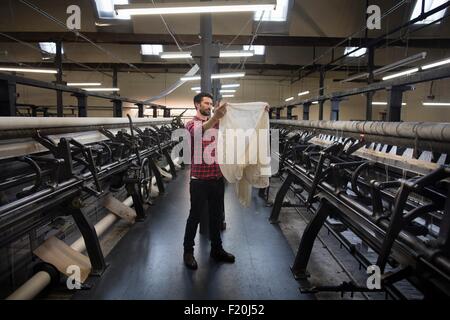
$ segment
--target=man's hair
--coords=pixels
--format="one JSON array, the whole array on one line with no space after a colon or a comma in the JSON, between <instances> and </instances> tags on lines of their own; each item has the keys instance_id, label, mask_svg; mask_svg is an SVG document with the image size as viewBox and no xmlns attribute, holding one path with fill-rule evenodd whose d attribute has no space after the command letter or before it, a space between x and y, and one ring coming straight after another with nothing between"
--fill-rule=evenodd
<instances>
[{"instance_id":1,"label":"man's hair","mask_svg":"<svg viewBox=\"0 0 450 320\"><path fill-rule=\"evenodd\" d=\"M197 104L200 104L202 100L204 97L208 97L212 99L213 99L213 96L211 94L203 92L200 93L193 97L194 107L196 103Z\"/></svg>"}]
</instances>

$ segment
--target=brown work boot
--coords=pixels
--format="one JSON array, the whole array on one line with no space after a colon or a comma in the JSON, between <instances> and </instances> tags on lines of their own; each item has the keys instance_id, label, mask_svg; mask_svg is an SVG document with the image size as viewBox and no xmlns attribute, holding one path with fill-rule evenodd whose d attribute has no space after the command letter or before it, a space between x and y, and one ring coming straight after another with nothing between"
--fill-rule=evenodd
<instances>
[{"instance_id":1,"label":"brown work boot","mask_svg":"<svg viewBox=\"0 0 450 320\"><path fill-rule=\"evenodd\" d=\"M230 253L227 252L222 248L218 249L212 249L210 253L211 258L218 262L234 263L235 261L235 256Z\"/></svg>"},{"instance_id":2,"label":"brown work boot","mask_svg":"<svg viewBox=\"0 0 450 320\"><path fill-rule=\"evenodd\" d=\"M196 270L198 267L197 263L194 256L193 252L185 252L183 256L183 259L185 264L189 269Z\"/></svg>"}]
</instances>

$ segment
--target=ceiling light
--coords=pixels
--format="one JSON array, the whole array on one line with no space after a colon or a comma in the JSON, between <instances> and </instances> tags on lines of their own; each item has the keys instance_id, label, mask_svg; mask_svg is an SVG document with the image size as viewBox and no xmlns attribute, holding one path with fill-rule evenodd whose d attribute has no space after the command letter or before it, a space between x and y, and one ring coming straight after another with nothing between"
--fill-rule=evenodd
<instances>
[{"instance_id":1,"label":"ceiling light","mask_svg":"<svg viewBox=\"0 0 450 320\"><path fill-rule=\"evenodd\" d=\"M244 77L245 75L246 74L242 72L240 73L231 73L213 74L211 75L211 79L218 79L231 78L235 78ZM199 75L195 75L197 76L185 76L180 78L181 81L196 81L201 80L201 76Z\"/></svg>"},{"instance_id":2,"label":"ceiling light","mask_svg":"<svg viewBox=\"0 0 450 320\"><path fill-rule=\"evenodd\" d=\"M426 65L422 66L421 68L424 70L432 68L443 65L448 64L450 63L450 58L447 59L439 61Z\"/></svg>"},{"instance_id":3,"label":"ceiling light","mask_svg":"<svg viewBox=\"0 0 450 320\"><path fill-rule=\"evenodd\" d=\"M166 3L137 3L125 5L115 5L114 7L118 14L139 15L153 15L176 14L208 13L243 12L251 12L261 10L271 10L275 8L275 1L271 0L261 0L257 1L222 1L200 2Z\"/></svg>"},{"instance_id":4,"label":"ceiling light","mask_svg":"<svg viewBox=\"0 0 450 320\"><path fill-rule=\"evenodd\" d=\"M306 95L310 93L309 91L306 91L298 93L298 96L301 96Z\"/></svg>"},{"instance_id":5,"label":"ceiling light","mask_svg":"<svg viewBox=\"0 0 450 320\"><path fill-rule=\"evenodd\" d=\"M319 102L317 101L313 101L312 104L319 104Z\"/></svg>"},{"instance_id":6,"label":"ceiling light","mask_svg":"<svg viewBox=\"0 0 450 320\"><path fill-rule=\"evenodd\" d=\"M212 74L211 79L216 79L233 78L238 78L246 76L244 75L246 74L242 72L240 73L230 73L216 74Z\"/></svg>"},{"instance_id":7,"label":"ceiling light","mask_svg":"<svg viewBox=\"0 0 450 320\"><path fill-rule=\"evenodd\" d=\"M180 80L183 81L190 81L201 80L201 76L183 76L185 77L181 77Z\"/></svg>"},{"instance_id":8,"label":"ceiling light","mask_svg":"<svg viewBox=\"0 0 450 320\"><path fill-rule=\"evenodd\" d=\"M201 87L192 87L191 89L192 91L196 91L201 90Z\"/></svg>"},{"instance_id":9,"label":"ceiling light","mask_svg":"<svg viewBox=\"0 0 450 320\"><path fill-rule=\"evenodd\" d=\"M231 51L221 51L219 56L221 57L219 58L236 57L249 57L254 56L254 51L244 50L238 50L234 51L230 50Z\"/></svg>"},{"instance_id":10,"label":"ceiling light","mask_svg":"<svg viewBox=\"0 0 450 320\"><path fill-rule=\"evenodd\" d=\"M423 102L423 106L450 106L450 103L436 102Z\"/></svg>"},{"instance_id":11,"label":"ceiling light","mask_svg":"<svg viewBox=\"0 0 450 320\"><path fill-rule=\"evenodd\" d=\"M382 78L383 81L407 75L414 73L420 70L418 69L420 68L413 68L402 72L396 73Z\"/></svg>"},{"instance_id":12,"label":"ceiling light","mask_svg":"<svg viewBox=\"0 0 450 320\"><path fill-rule=\"evenodd\" d=\"M219 91L221 92L219 93L235 93L236 91L237 90L229 89L224 89Z\"/></svg>"},{"instance_id":13,"label":"ceiling light","mask_svg":"<svg viewBox=\"0 0 450 320\"><path fill-rule=\"evenodd\" d=\"M398 67L406 65L417 61L426 58L427 53L425 52L421 52L421 53L411 56L380 68L373 71L373 75L378 75L385 72L398 68Z\"/></svg>"},{"instance_id":14,"label":"ceiling light","mask_svg":"<svg viewBox=\"0 0 450 320\"><path fill-rule=\"evenodd\" d=\"M162 59L181 59L185 58L190 59L192 58L191 53L192 52L162 52L161 51L160 56Z\"/></svg>"},{"instance_id":15,"label":"ceiling light","mask_svg":"<svg viewBox=\"0 0 450 320\"><path fill-rule=\"evenodd\" d=\"M58 74L57 73L59 72L57 70L51 69L41 69L29 68L11 67L0 67L0 71L20 72L35 73Z\"/></svg>"},{"instance_id":16,"label":"ceiling light","mask_svg":"<svg viewBox=\"0 0 450 320\"><path fill-rule=\"evenodd\" d=\"M222 95L222 98L232 98L235 96L231 94L232 95Z\"/></svg>"},{"instance_id":17,"label":"ceiling light","mask_svg":"<svg viewBox=\"0 0 450 320\"><path fill-rule=\"evenodd\" d=\"M221 85L221 88L236 88L240 87L240 84L225 84Z\"/></svg>"},{"instance_id":18,"label":"ceiling light","mask_svg":"<svg viewBox=\"0 0 450 320\"><path fill-rule=\"evenodd\" d=\"M98 92L105 91L118 91L121 89L117 88L82 88L83 90L88 91L100 91Z\"/></svg>"},{"instance_id":19,"label":"ceiling light","mask_svg":"<svg viewBox=\"0 0 450 320\"><path fill-rule=\"evenodd\" d=\"M340 83L350 82L351 81L362 78L365 78L369 76L369 73L361 73L363 74L358 74L350 77L346 79L340 81Z\"/></svg>"},{"instance_id":20,"label":"ceiling light","mask_svg":"<svg viewBox=\"0 0 450 320\"><path fill-rule=\"evenodd\" d=\"M294 97L290 97L284 100L286 101L286 102L294 100Z\"/></svg>"},{"instance_id":21,"label":"ceiling light","mask_svg":"<svg viewBox=\"0 0 450 320\"><path fill-rule=\"evenodd\" d=\"M386 105L389 103L385 102L372 102L372 105ZM402 105L406 105L407 104L403 102Z\"/></svg>"},{"instance_id":22,"label":"ceiling light","mask_svg":"<svg viewBox=\"0 0 450 320\"><path fill-rule=\"evenodd\" d=\"M67 83L67 86L100 86L101 84L102 83L94 82L77 83L73 82L75 83Z\"/></svg>"}]
</instances>

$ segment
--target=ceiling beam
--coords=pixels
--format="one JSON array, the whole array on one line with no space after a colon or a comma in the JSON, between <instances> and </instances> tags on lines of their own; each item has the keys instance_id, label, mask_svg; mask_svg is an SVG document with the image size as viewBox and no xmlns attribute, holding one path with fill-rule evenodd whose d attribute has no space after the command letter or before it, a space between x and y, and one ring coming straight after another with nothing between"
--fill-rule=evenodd
<instances>
[{"instance_id":1,"label":"ceiling beam","mask_svg":"<svg viewBox=\"0 0 450 320\"><path fill-rule=\"evenodd\" d=\"M149 71L161 69L180 69L180 71L184 71L190 69L189 64L185 63L132 63L138 68L143 71ZM300 65L278 64L269 64L247 63L245 65L245 70L259 70L266 71L264 70L285 71L296 71L304 66ZM125 72L135 72L137 71L128 65L123 63L87 63L85 62L82 64L98 71L112 71L115 67L118 71ZM367 72L367 71L365 66L353 66L345 65L343 66L333 66L333 71L343 71L351 73ZM78 64L69 62L63 62L63 71L93 71L83 67ZM51 62L22 62L24 65L32 67L49 68L53 68L54 64ZM221 70L225 70L229 68L230 64L228 63L221 63L219 66ZM2 62L2 66L17 66L17 63ZM313 66L311 65L303 69L308 71L314 69L317 65Z\"/></svg>"},{"instance_id":2,"label":"ceiling beam","mask_svg":"<svg viewBox=\"0 0 450 320\"><path fill-rule=\"evenodd\" d=\"M347 41L343 38L333 37L308 37L286 36L260 35L254 41L255 45L279 46L324 47L332 47L342 42L342 46L363 46L373 39L353 38ZM83 34L93 41L97 43L132 44L152 44L175 45L171 36L167 34L146 34L124 33L88 32L83 32ZM28 42L60 41L65 42L85 42L82 38L78 37L72 32L5 32L5 34L23 41ZM409 39L393 41L389 46L403 46L423 48L450 48L450 38L444 38L440 39L432 38L419 38L421 39L407 38ZM189 35L177 34L177 39L187 45L198 44L200 40L198 35ZM228 44L236 37L233 35L213 35L213 41ZM233 42L233 44L242 45L250 43L252 36L239 36ZM6 37L0 35L0 42L15 42Z\"/></svg>"}]
</instances>

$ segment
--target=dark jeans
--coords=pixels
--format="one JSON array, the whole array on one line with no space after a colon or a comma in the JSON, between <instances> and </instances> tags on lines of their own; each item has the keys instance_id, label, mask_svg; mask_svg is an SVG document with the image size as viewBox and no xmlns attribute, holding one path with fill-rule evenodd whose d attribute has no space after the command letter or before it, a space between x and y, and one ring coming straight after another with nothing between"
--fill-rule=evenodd
<instances>
[{"instance_id":1,"label":"dark jeans","mask_svg":"<svg viewBox=\"0 0 450 320\"><path fill-rule=\"evenodd\" d=\"M193 252L194 243L194 239L197 232L197 228L200 221L200 218L206 202L209 218L209 235L212 249L220 249L222 245L220 234L221 227L223 220L223 215L224 179L222 178L217 180L202 180L192 179L190 182L190 195L191 207L189 216L187 220L184 239L184 250L187 252Z\"/></svg>"}]
</instances>

